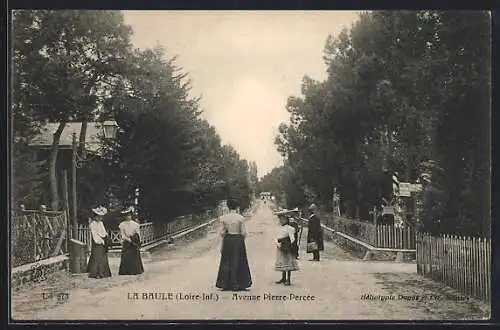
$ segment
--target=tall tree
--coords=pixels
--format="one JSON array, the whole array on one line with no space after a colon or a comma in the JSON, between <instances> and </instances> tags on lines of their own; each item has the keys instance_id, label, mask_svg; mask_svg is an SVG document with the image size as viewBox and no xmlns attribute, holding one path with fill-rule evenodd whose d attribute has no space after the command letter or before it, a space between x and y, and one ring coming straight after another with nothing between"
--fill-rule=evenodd
<instances>
[{"instance_id":1,"label":"tall tree","mask_svg":"<svg viewBox=\"0 0 500 330\"><path fill-rule=\"evenodd\" d=\"M342 209L349 217L368 218L368 210L379 201L384 170L397 171L403 181L416 182L425 170L426 164L432 163L432 183L426 186L426 199L424 217L425 229L460 233L488 235L489 229L489 198L487 186L490 179L489 166L489 97L490 85L489 36L490 18L487 12L429 11L378 11L362 13L357 22L337 35L327 38L324 58L329 77L323 82L315 82L306 76L302 82L302 96L290 98L287 105L291 123L280 127L277 143L278 150L287 158L287 166L297 173L303 188L312 189L323 203L331 198L331 185L339 187Z\"/></svg>"},{"instance_id":2,"label":"tall tree","mask_svg":"<svg viewBox=\"0 0 500 330\"><path fill-rule=\"evenodd\" d=\"M59 209L59 199L56 169L56 163L60 138L66 124L71 121L83 121L80 137L80 147L84 146L85 140L86 122L96 116L100 109L100 105L107 94L107 86L117 79L117 75L121 72L121 65L128 56L130 29L124 24L122 14L114 11L73 11L37 10L35 11L15 11L13 17L13 45L15 57L14 78L17 93L14 93L14 103L23 106L14 107L14 111L27 112L33 120L41 122L48 121L59 123L53 139L49 162L49 171L52 209Z\"/></svg>"}]
</instances>

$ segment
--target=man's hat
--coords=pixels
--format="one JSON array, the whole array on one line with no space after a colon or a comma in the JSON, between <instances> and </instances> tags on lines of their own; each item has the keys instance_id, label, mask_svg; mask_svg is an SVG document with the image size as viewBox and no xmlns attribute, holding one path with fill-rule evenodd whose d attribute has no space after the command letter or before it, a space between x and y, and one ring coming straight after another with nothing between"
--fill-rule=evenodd
<instances>
[{"instance_id":1,"label":"man's hat","mask_svg":"<svg viewBox=\"0 0 500 330\"><path fill-rule=\"evenodd\" d=\"M309 207L310 212L311 211L313 211L317 210L317 207L315 203L312 203Z\"/></svg>"},{"instance_id":2,"label":"man's hat","mask_svg":"<svg viewBox=\"0 0 500 330\"><path fill-rule=\"evenodd\" d=\"M121 211L121 214L125 215L130 213L134 212L134 207L132 206L130 206Z\"/></svg>"},{"instance_id":3,"label":"man's hat","mask_svg":"<svg viewBox=\"0 0 500 330\"><path fill-rule=\"evenodd\" d=\"M105 207L101 206L94 208L92 208L92 210L96 215L103 216L106 214L107 214L107 209Z\"/></svg>"}]
</instances>

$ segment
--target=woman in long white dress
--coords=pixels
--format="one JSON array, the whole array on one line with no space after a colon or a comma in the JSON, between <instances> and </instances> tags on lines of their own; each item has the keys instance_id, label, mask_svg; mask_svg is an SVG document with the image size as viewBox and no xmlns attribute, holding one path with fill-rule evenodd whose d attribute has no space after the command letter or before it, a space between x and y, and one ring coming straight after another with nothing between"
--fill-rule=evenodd
<instances>
[{"instance_id":1,"label":"woman in long white dress","mask_svg":"<svg viewBox=\"0 0 500 330\"><path fill-rule=\"evenodd\" d=\"M102 220L104 215L107 213L107 209L103 207L92 209L94 215L90 224L91 235L92 239L91 246L91 253L87 268L88 276L92 278L102 278L111 277L111 273L108 260L107 251L107 241L109 237Z\"/></svg>"}]
</instances>

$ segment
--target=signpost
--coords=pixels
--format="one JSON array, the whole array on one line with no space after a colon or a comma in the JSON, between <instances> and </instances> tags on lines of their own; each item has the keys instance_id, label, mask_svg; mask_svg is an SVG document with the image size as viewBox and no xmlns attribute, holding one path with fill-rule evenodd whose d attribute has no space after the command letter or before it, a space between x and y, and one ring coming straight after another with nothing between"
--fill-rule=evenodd
<instances>
[{"instance_id":1,"label":"signpost","mask_svg":"<svg viewBox=\"0 0 500 330\"><path fill-rule=\"evenodd\" d=\"M400 182L399 185L399 196L402 197L410 197L411 195L410 187L410 183Z\"/></svg>"},{"instance_id":2,"label":"signpost","mask_svg":"<svg viewBox=\"0 0 500 330\"><path fill-rule=\"evenodd\" d=\"M418 192L422 191L423 187L422 188L422 184L410 184L410 191L413 192Z\"/></svg>"},{"instance_id":3,"label":"signpost","mask_svg":"<svg viewBox=\"0 0 500 330\"><path fill-rule=\"evenodd\" d=\"M394 189L394 193L396 196L397 203L395 203L393 213L395 220L395 224L402 224L403 218L401 217L405 217L406 212L403 212L402 206L405 205L404 208L408 208L409 207L408 203L413 203L414 215L416 219L420 213L421 205L415 204L419 198L420 193L422 190L422 184L415 184L407 182L398 182L398 190ZM390 214L389 208L383 210L383 214ZM404 197L400 199L399 197Z\"/></svg>"},{"instance_id":4,"label":"signpost","mask_svg":"<svg viewBox=\"0 0 500 330\"><path fill-rule=\"evenodd\" d=\"M422 185L420 184L413 184L405 182L400 182L399 185L399 196L402 197L410 197L411 195L411 193L418 192L422 191Z\"/></svg>"},{"instance_id":5,"label":"signpost","mask_svg":"<svg viewBox=\"0 0 500 330\"><path fill-rule=\"evenodd\" d=\"M339 204L340 198L339 193L338 195L337 190L334 186L333 195L333 209L337 216L340 216L340 208Z\"/></svg>"}]
</instances>

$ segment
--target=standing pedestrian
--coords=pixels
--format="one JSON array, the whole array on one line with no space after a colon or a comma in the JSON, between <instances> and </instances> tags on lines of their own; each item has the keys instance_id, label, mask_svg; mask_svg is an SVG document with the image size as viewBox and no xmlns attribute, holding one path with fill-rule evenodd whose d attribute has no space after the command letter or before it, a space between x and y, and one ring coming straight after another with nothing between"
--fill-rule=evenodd
<instances>
[{"instance_id":1,"label":"standing pedestrian","mask_svg":"<svg viewBox=\"0 0 500 330\"><path fill-rule=\"evenodd\" d=\"M294 227L290 226L289 222L288 211L281 211L276 213L279 219L280 225L278 229L276 240L277 244L277 248L275 266L275 270L281 272L282 276L280 280L276 281L277 284L291 285L291 272L299 270L298 264L294 250L293 245L296 241Z\"/></svg>"},{"instance_id":2,"label":"standing pedestrian","mask_svg":"<svg viewBox=\"0 0 500 330\"><path fill-rule=\"evenodd\" d=\"M225 290L240 291L251 287L252 283L251 275L248 262L245 243L245 238L247 234L245 227L245 218L236 212L238 208L238 203L235 199L230 199L226 202L229 209L229 214L221 216L221 229L222 243L220 263L216 283L216 287Z\"/></svg>"},{"instance_id":3,"label":"standing pedestrian","mask_svg":"<svg viewBox=\"0 0 500 330\"><path fill-rule=\"evenodd\" d=\"M119 226L122 242L121 260L119 270L119 275L136 275L144 273L144 269L140 253L141 242L140 237L140 225L131 218L134 211L134 207L129 207L121 212L123 219Z\"/></svg>"},{"instance_id":4,"label":"standing pedestrian","mask_svg":"<svg viewBox=\"0 0 500 330\"><path fill-rule=\"evenodd\" d=\"M92 278L102 278L111 277L111 273L109 265L107 253L109 237L103 223L103 216L107 213L107 209L101 206L96 208L92 209L93 215L90 225L91 236L92 240L91 245L91 253L87 268L88 276Z\"/></svg>"},{"instance_id":5,"label":"standing pedestrian","mask_svg":"<svg viewBox=\"0 0 500 330\"><path fill-rule=\"evenodd\" d=\"M306 252L308 253L312 253L313 257L312 261L320 261L320 251L324 251L323 233L317 207L314 203L309 206L309 211L312 213L308 221L307 247Z\"/></svg>"}]
</instances>

